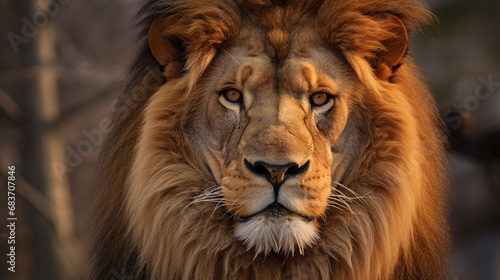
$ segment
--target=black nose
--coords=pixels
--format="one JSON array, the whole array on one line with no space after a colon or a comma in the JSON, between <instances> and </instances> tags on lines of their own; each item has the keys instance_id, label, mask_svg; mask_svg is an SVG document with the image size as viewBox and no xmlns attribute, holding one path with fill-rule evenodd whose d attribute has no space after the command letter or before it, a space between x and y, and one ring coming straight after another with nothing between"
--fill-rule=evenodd
<instances>
[{"instance_id":1,"label":"black nose","mask_svg":"<svg viewBox=\"0 0 500 280\"><path fill-rule=\"evenodd\" d=\"M272 184L275 192L276 198L281 185L287 178L295 176L303 173L307 171L309 164L309 160L303 165L299 167L297 163L293 163L282 165L274 165L266 163L267 162L258 161L252 164L245 159L244 161L246 166L250 171L259 176L264 177Z\"/></svg>"}]
</instances>

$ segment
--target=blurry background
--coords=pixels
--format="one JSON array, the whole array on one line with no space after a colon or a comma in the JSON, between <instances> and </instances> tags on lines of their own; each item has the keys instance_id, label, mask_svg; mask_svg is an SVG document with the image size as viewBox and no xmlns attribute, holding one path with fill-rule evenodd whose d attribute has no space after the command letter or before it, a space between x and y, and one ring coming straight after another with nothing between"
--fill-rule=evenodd
<instances>
[{"instance_id":1,"label":"blurry background","mask_svg":"<svg viewBox=\"0 0 500 280\"><path fill-rule=\"evenodd\" d=\"M127 66L134 55L137 41L132 18L142 1L138 0L2 0L0 4L0 181L6 186L8 166L16 165L16 273L7 272L8 231L4 224L8 215L6 189L0 187L0 279L86 279L89 238L88 213L94 173L103 139L106 135L105 124L110 116L112 105L122 90ZM431 86L442 115L450 130L449 166L451 187L449 201L454 248L450 269L450 279L485 280L500 279L500 0L426 0L440 21L424 30L424 35L412 38L411 51L420 64ZM117 270L113 279L132 279Z\"/></svg>"}]
</instances>

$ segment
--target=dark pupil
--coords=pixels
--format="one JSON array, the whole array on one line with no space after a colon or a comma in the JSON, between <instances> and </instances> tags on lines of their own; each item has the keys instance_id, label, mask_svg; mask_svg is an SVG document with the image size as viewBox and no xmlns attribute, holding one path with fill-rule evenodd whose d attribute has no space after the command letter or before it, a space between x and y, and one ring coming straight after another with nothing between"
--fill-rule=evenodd
<instances>
[{"instance_id":1,"label":"dark pupil","mask_svg":"<svg viewBox=\"0 0 500 280\"><path fill-rule=\"evenodd\" d=\"M226 92L227 96L228 99L232 101L237 101L239 98L239 93L237 91L231 90Z\"/></svg>"},{"instance_id":2,"label":"dark pupil","mask_svg":"<svg viewBox=\"0 0 500 280\"><path fill-rule=\"evenodd\" d=\"M322 104L322 102L323 104L325 100L324 95L323 93L318 93L315 98L316 100L315 104L316 103L318 105Z\"/></svg>"}]
</instances>

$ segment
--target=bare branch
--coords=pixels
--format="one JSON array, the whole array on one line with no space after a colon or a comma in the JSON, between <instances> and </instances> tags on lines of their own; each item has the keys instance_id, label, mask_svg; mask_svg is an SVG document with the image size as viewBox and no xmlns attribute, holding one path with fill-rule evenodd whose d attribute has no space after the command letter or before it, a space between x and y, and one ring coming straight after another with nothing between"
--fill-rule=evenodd
<instances>
[{"instance_id":1,"label":"bare branch","mask_svg":"<svg viewBox=\"0 0 500 280\"><path fill-rule=\"evenodd\" d=\"M52 228L54 225L54 218L52 214L50 205L49 200L45 197L30 184L26 181L16 172L16 181L17 183L16 188L16 192L22 197L38 212L47 220ZM11 165L11 163L4 154L0 152L0 158L1 166L7 166ZM6 177L5 173L0 173L2 177Z\"/></svg>"},{"instance_id":2,"label":"bare branch","mask_svg":"<svg viewBox=\"0 0 500 280\"><path fill-rule=\"evenodd\" d=\"M103 89L97 94L92 97L85 100L62 111L59 117L55 123L55 125L60 125L69 120L82 114L88 113L90 109L91 110L100 104L105 100L110 97L114 95L118 96L119 92L114 85L109 85Z\"/></svg>"},{"instance_id":3,"label":"bare branch","mask_svg":"<svg viewBox=\"0 0 500 280\"><path fill-rule=\"evenodd\" d=\"M2 89L0 87L0 107L15 124L19 124L22 123L25 118L25 117L17 103L11 98L9 94Z\"/></svg>"}]
</instances>

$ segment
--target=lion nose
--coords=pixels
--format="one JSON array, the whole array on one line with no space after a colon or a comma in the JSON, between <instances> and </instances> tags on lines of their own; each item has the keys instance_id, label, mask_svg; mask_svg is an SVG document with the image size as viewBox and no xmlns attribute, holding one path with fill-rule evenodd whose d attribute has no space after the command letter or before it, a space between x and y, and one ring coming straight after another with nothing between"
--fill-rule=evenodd
<instances>
[{"instance_id":1,"label":"lion nose","mask_svg":"<svg viewBox=\"0 0 500 280\"><path fill-rule=\"evenodd\" d=\"M267 162L258 161L252 164L245 159L245 164L250 171L259 176L264 177L272 184L275 192L276 198L281 185L287 178L295 176L304 173L307 169L309 165L309 160L303 165L299 167L299 164L293 163L282 165L274 165L266 163Z\"/></svg>"}]
</instances>

